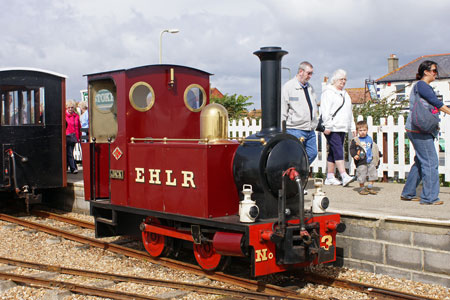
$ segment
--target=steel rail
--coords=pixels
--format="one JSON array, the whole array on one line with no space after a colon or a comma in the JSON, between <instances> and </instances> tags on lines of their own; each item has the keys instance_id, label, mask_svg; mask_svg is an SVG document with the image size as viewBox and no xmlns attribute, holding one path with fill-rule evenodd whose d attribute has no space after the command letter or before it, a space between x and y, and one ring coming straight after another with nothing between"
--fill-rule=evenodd
<instances>
[{"instance_id":1,"label":"steel rail","mask_svg":"<svg viewBox=\"0 0 450 300\"><path fill-rule=\"evenodd\" d=\"M52 219L63 222L78 226L84 228L91 229L95 229L95 225L93 223L73 218L60 215L53 213L40 210L32 210L32 214L39 217L47 218Z\"/></svg>"},{"instance_id":2,"label":"steel rail","mask_svg":"<svg viewBox=\"0 0 450 300\"><path fill-rule=\"evenodd\" d=\"M186 271L194 274L206 276L210 279L231 284L245 288L249 290L269 294L267 295L286 297L297 297L297 299L321 299L312 296L300 294L291 290L259 281L251 280L216 272L206 272L197 266L167 258L153 258L146 252L128 248L126 247L105 242L95 239L72 233L40 224L20 219L15 217L0 213L0 220L6 221L37 230L53 235L59 236L67 239L92 246L138 259L144 260L170 268Z\"/></svg>"},{"instance_id":3,"label":"steel rail","mask_svg":"<svg viewBox=\"0 0 450 300\"><path fill-rule=\"evenodd\" d=\"M9 280L19 283L31 286L54 288L56 287L69 290L73 292L88 295L121 300L161 300L161 297L156 297L136 294L128 293L123 292L114 290L106 289L90 286L81 285L73 283L66 282L47 279L43 279L29 276L0 272L0 279Z\"/></svg>"},{"instance_id":4,"label":"steel rail","mask_svg":"<svg viewBox=\"0 0 450 300\"><path fill-rule=\"evenodd\" d=\"M0 263L44 271L55 272L62 274L66 274L106 280L110 280L116 282L131 282L141 284L179 289L195 292L220 295L244 297L247 299L262 300L272 300L281 299L280 297L265 294L257 292L225 288L189 283L181 282L177 282L160 279L141 277L131 276L109 273L93 271L78 269L68 268L52 265L36 263L0 257ZM289 300L294 299L290 297L287 298L283 297L282 299Z\"/></svg>"},{"instance_id":5,"label":"steel rail","mask_svg":"<svg viewBox=\"0 0 450 300\"><path fill-rule=\"evenodd\" d=\"M432 298L424 296L420 296L409 293L402 292L386 288L382 288L375 286L367 284L362 283L358 283L353 281L315 274L307 273L302 277L309 282L313 282L317 284L324 284L324 285L349 289L364 293L368 295L377 299L383 300L384 299L388 300L393 299L416 300L434 300L437 298Z\"/></svg>"}]
</instances>

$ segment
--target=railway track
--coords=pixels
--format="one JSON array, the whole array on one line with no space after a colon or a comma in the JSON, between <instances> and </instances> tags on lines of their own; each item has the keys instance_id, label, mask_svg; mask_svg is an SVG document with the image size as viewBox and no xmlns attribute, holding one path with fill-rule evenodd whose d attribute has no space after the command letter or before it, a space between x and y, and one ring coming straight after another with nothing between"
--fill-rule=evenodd
<instances>
[{"instance_id":1,"label":"railway track","mask_svg":"<svg viewBox=\"0 0 450 300\"><path fill-rule=\"evenodd\" d=\"M306 281L328 286L350 289L364 293L371 297L375 299L382 300L400 299L411 300L436 300L436 298L432 298L424 296L420 296L408 293L396 291L391 289L377 287L372 285L361 283L357 283L352 281L319 275L311 273L306 273L303 275L298 275L303 277Z\"/></svg>"},{"instance_id":2,"label":"railway track","mask_svg":"<svg viewBox=\"0 0 450 300\"><path fill-rule=\"evenodd\" d=\"M284 298L257 292L216 287L207 285L178 282L152 278L147 278L108 273L69 268L51 265L30 262L0 257L0 263L11 265L19 267L70 275L79 276L112 281L117 282L128 282L147 285L164 287L195 292L228 296L258 300L293 300L300 298L285 297ZM0 278L13 280L25 284L32 284L47 287L51 287L58 286L76 292L96 296L107 297L111 297L115 299L124 299L129 296L132 297L140 297L136 299L141 299L145 295L132 294L130 295L126 293L123 295L120 293L112 295L112 293L117 293L117 291L103 289L94 287L86 289L75 284L48 279L44 279L28 276L16 275L9 273L0 272Z\"/></svg>"},{"instance_id":3,"label":"railway track","mask_svg":"<svg viewBox=\"0 0 450 300\"><path fill-rule=\"evenodd\" d=\"M223 282L244 288L250 292L247 299L305 299L322 300L323 298L300 294L292 290L274 285L221 273L206 272L197 266L167 258L162 258L154 259L145 252L79 235L44 225L24 220L4 214L0 214L0 220L6 221L61 237L74 241L96 247L127 256L148 261L171 268L205 276L212 280ZM425 300L436 299L397 291L339 279L317 275L312 273L300 274L295 275L304 278L305 281L317 284L342 288L349 289L363 293L374 299L392 299ZM36 211L32 213L40 217L49 218L85 228L93 229L93 224L88 222L78 220L56 214L40 211ZM165 283L161 280L161 286L170 287L169 283ZM200 286L191 285L198 291L202 290ZM235 296L234 291L227 289L231 293L225 295ZM154 284L158 285L157 280L150 279L145 280L153 280ZM183 286L178 289L188 289L188 286ZM216 291L218 294L223 295L221 291ZM135 279L130 279L131 283ZM261 298L251 298L253 297L263 297Z\"/></svg>"},{"instance_id":4,"label":"railway track","mask_svg":"<svg viewBox=\"0 0 450 300\"><path fill-rule=\"evenodd\" d=\"M145 252L106 242L76 234L48 226L25 220L5 214L0 214L0 220L6 221L36 230L77 242L106 250L138 259L144 260L167 267L184 271L199 275L205 276L210 279L238 286L254 292L264 293L274 298L281 297L284 299L320 299L310 296L300 295L294 291L273 285L268 284L258 281L241 278L222 273L218 273L206 272L197 266L167 258L161 258L155 259ZM62 221L65 217L60 216L59 221Z\"/></svg>"}]
</instances>

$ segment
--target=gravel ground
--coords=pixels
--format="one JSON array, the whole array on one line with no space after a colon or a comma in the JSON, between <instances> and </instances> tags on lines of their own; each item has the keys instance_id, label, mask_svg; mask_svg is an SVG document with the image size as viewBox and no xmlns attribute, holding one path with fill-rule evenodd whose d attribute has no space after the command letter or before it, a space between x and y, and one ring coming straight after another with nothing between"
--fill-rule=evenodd
<instances>
[{"instance_id":1,"label":"gravel ground","mask_svg":"<svg viewBox=\"0 0 450 300\"><path fill-rule=\"evenodd\" d=\"M0 234L2 242L0 244L0 256L10 258L55 265L71 268L76 268L116 273L125 275L158 278L174 281L182 281L192 283L206 283L216 286L231 287L225 284L210 280L204 277L171 269L152 263L126 257L104 250L83 245L79 243L56 237L20 226L0 221ZM394 289L398 289L419 295L433 296L437 299L445 299L450 300L450 292L447 288L437 285L424 284L350 269L319 266L310 268L315 272L340 278ZM114 284L110 282L84 278L70 275L59 275L53 279L86 285L91 285L133 293L145 294L153 296L163 296L176 291L168 288L149 286L131 283L122 283ZM371 299L364 294L337 288L332 288L318 285L306 284L297 292L327 299ZM48 299L48 289L15 286L0 295L0 299ZM95 234L91 230L85 229L52 220L33 217L24 217L28 220L36 221L91 237ZM176 299L220 299L224 296L207 295L187 292L176 297ZM35 275L42 271L19 268L9 271L18 274ZM103 298L73 294L64 298L64 300L79 299L105 299ZM71 217L93 222L93 217L74 213L66 213ZM144 249L138 241L135 246ZM112 241L118 238L108 238L103 240ZM275 283L278 275L272 275ZM0 264L0 268L4 266Z\"/></svg>"}]
</instances>

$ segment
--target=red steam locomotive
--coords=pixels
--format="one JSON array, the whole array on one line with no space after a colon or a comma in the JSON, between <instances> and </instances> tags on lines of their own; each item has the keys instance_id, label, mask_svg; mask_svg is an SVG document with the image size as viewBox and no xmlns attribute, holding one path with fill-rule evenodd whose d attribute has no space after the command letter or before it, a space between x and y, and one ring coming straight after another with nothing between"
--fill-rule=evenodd
<instances>
[{"instance_id":1,"label":"red steam locomotive","mask_svg":"<svg viewBox=\"0 0 450 300\"><path fill-rule=\"evenodd\" d=\"M97 237L141 234L145 248L154 257L169 254L181 245L191 245L198 265L207 270L221 268L231 256L246 257L250 262L253 277L298 267L335 261L335 234L345 229L338 214L323 213L317 214L305 209L303 191L307 181L309 165L304 147L299 140L283 131L280 125L280 103L281 59L287 52L278 47L265 47L254 53L261 59L262 131L239 141L227 139L228 118L226 110L218 104L209 104L209 73L184 66L170 65L154 65L87 75L90 102L89 109L90 117L89 142L82 144L86 201L90 200L91 212L95 219ZM322 201L325 208L327 199Z\"/></svg>"}]
</instances>

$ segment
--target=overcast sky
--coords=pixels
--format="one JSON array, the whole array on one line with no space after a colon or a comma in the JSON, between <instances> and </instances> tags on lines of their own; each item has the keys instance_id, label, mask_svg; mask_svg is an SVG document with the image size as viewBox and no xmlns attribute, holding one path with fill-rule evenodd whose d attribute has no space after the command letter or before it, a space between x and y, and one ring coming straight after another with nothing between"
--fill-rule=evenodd
<instances>
[{"instance_id":1,"label":"overcast sky","mask_svg":"<svg viewBox=\"0 0 450 300\"><path fill-rule=\"evenodd\" d=\"M438 0L419 1L373 0L336 1L304 0L177 0L173 1L131 0L24 0L18 1L0 0L0 67L31 67L49 70L67 75L67 98L80 99L80 90L87 88L85 74L146 65L157 64L159 59L159 37L162 30L172 28L180 29L178 34L163 34L163 63L191 66L214 74L211 78L212 86L217 88L223 93L251 96L256 108L260 107L259 59L251 53L264 46L279 46L288 51L282 62L283 67L290 68L292 77L296 73L299 61L308 60L314 65L313 85L319 91L324 76L330 76L338 67L348 71L348 87L364 87L364 80L370 77L376 79L387 73L387 57L391 54L397 54L401 66L422 55L445 53L450 53L450 1ZM289 72L283 69L282 76L283 83L288 80Z\"/></svg>"}]
</instances>

